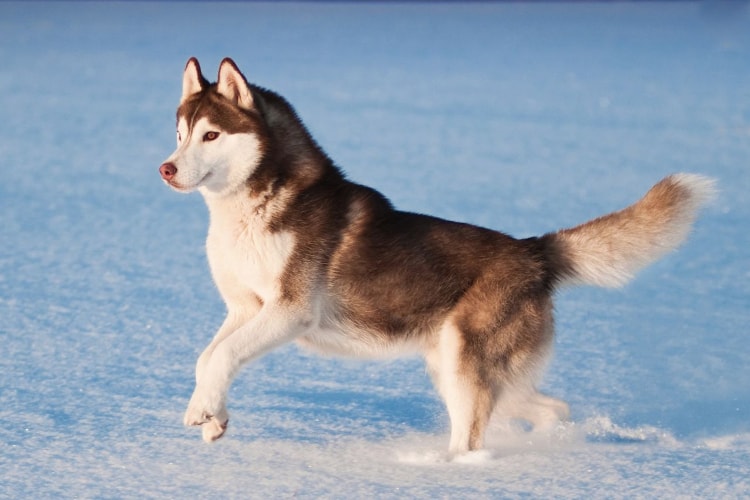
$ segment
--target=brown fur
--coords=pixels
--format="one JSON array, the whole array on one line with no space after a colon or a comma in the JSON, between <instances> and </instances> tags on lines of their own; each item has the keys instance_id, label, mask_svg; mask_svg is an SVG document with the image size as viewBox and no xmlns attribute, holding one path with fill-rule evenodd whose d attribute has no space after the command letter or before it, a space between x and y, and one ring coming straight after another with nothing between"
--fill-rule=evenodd
<instances>
[{"instance_id":1,"label":"brown fur","mask_svg":"<svg viewBox=\"0 0 750 500\"><path fill-rule=\"evenodd\" d=\"M450 447L457 452L480 448L488 420L499 400L518 393L529 409L550 404L564 414L564 403L539 395L534 388L535 378L551 348L553 334L552 297L555 288L565 282L617 285L625 281L631 273L681 242L710 186L696 176L674 176L659 182L638 204L570 229L520 240L497 231L396 210L384 196L374 190L348 181L312 138L288 103L275 93L250 84L251 108L240 107L242 89L235 86L244 81L231 60L221 68L234 79L227 83L229 98L203 79L196 61L187 69L198 73L183 88L201 90L184 97L177 114L192 124L204 116L225 133L255 134L263 154L240 195L252 200L255 213L243 215L251 224L261 224L260 234L294 234L294 245L280 277L280 297L263 296L244 283L254 311L274 301L303 318L297 340L305 345L348 354L386 354L412 348L425 353L431 373L448 406L454 433ZM206 422L225 409L206 411ZM204 354L207 360L221 337ZM226 421L215 424L222 434ZM542 419L532 414L527 416L534 423Z\"/></svg>"}]
</instances>

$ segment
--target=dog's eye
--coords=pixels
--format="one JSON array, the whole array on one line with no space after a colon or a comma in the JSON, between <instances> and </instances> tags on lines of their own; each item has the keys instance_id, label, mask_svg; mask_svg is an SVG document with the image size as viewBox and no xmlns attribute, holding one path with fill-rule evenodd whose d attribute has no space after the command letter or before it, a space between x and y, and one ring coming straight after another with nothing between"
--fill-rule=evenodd
<instances>
[{"instance_id":1,"label":"dog's eye","mask_svg":"<svg viewBox=\"0 0 750 500\"><path fill-rule=\"evenodd\" d=\"M180 142L181 142L181 135L179 131L177 133L177 141Z\"/></svg>"},{"instance_id":2,"label":"dog's eye","mask_svg":"<svg viewBox=\"0 0 750 500\"><path fill-rule=\"evenodd\" d=\"M211 141L215 140L219 135L219 133L214 131L209 131L204 134L203 139L204 142Z\"/></svg>"}]
</instances>

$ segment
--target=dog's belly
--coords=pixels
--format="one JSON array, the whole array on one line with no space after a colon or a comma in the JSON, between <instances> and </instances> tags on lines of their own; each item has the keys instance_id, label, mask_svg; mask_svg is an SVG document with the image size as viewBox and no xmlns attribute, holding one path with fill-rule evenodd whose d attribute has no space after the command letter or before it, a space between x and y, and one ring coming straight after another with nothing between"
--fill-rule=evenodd
<instances>
[{"instance_id":1,"label":"dog's belly","mask_svg":"<svg viewBox=\"0 0 750 500\"><path fill-rule=\"evenodd\" d=\"M422 352L426 340L423 335L415 334L391 335L387 336L379 332L374 332L351 326L343 326L339 327L328 327L318 328L297 339L297 343L302 346L322 353L349 357L366 358L383 358L417 354Z\"/></svg>"}]
</instances>

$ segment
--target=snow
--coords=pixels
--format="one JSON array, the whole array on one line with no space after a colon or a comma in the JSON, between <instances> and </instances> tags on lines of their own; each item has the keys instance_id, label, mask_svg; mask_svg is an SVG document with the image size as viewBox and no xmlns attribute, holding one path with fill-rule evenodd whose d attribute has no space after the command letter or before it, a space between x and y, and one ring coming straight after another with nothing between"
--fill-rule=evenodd
<instances>
[{"instance_id":1,"label":"snow","mask_svg":"<svg viewBox=\"0 0 750 500\"><path fill-rule=\"evenodd\" d=\"M750 492L750 302L750 172L750 13L745 3L363 3L1 3L0 8L0 391L0 497L443 497L740 497ZM222 321L223 308L205 264L206 209L199 195L180 196L163 186L156 169L174 148L174 117L184 64L194 54L211 76L224 56L232 56L250 80L286 95L323 146L351 178L384 191L399 207L479 224L527 236L578 223L634 201L664 175L682 170L717 177L721 195L701 216L686 246L646 270L624 290L572 289L558 294L556 352L541 389L570 403L573 420L545 435L495 423L485 450L450 462L447 457L447 417L418 358L373 362L320 358L289 345L243 370L230 392L231 425L224 440L206 446L195 429L182 428L181 417L192 389L194 360Z\"/></svg>"}]
</instances>

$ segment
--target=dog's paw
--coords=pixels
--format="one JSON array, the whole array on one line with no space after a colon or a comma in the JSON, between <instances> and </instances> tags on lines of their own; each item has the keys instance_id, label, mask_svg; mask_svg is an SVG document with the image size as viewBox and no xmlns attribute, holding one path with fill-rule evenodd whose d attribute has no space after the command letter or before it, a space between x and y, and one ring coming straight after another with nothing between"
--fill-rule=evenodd
<instances>
[{"instance_id":1,"label":"dog's paw","mask_svg":"<svg viewBox=\"0 0 750 500\"><path fill-rule=\"evenodd\" d=\"M228 414L223 403L213 398L208 397L204 390L199 387L196 387L184 416L184 424L187 426L199 426L210 423L215 421L214 425L225 429L228 418Z\"/></svg>"},{"instance_id":2,"label":"dog's paw","mask_svg":"<svg viewBox=\"0 0 750 500\"><path fill-rule=\"evenodd\" d=\"M185 426L200 426L217 419L221 422L228 420L226 410L220 410L216 412L213 412L193 407L188 407L183 420Z\"/></svg>"},{"instance_id":3,"label":"dog's paw","mask_svg":"<svg viewBox=\"0 0 750 500\"><path fill-rule=\"evenodd\" d=\"M555 400L554 409L553 411L556 413L558 420L563 421L569 421L570 417L570 412L569 405L565 402L561 400Z\"/></svg>"},{"instance_id":4,"label":"dog's paw","mask_svg":"<svg viewBox=\"0 0 750 500\"><path fill-rule=\"evenodd\" d=\"M543 404L537 405L529 420L532 422L534 432L548 432L557 428L561 423L569 420L570 412L568 404L561 400L549 397L545 397Z\"/></svg>"},{"instance_id":5,"label":"dog's paw","mask_svg":"<svg viewBox=\"0 0 750 500\"><path fill-rule=\"evenodd\" d=\"M203 409L199 406L190 404L183 420L186 426L201 426L203 440L208 443L215 441L222 437L226 431L228 424L228 413L224 407L217 411L213 412Z\"/></svg>"},{"instance_id":6,"label":"dog's paw","mask_svg":"<svg viewBox=\"0 0 750 500\"><path fill-rule=\"evenodd\" d=\"M191 404L186 411L184 417L183 422L185 426L199 426L205 423L209 422L212 415L208 412L196 406Z\"/></svg>"},{"instance_id":7,"label":"dog's paw","mask_svg":"<svg viewBox=\"0 0 750 500\"><path fill-rule=\"evenodd\" d=\"M223 436L228 426L228 417L222 420L218 417L211 417L210 420L202 425L202 438L207 444L217 440Z\"/></svg>"}]
</instances>

